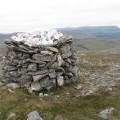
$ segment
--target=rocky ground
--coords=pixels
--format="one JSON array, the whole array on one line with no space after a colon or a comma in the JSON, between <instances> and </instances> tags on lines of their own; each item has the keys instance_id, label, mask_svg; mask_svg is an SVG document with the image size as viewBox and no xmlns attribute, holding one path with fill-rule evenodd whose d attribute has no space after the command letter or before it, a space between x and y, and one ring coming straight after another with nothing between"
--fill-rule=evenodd
<instances>
[{"instance_id":1,"label":"rocky ground","mask_svg":"<svg viewBox=\"0 0 120 120\"><path fill-rule=\"evenodd\" d=\"M119 120L120 118L120 63L120 52L118 51L103 51L101 52L78 52L77 54L78 66L80 69L80 77L76 83L72 84L73 83L63 86L64 87L59 87L48 93L44 92L39 93L29 94L24 88L20 89L14 89L10 87L7 87L1 84L0 91L0 120L30 120L31 114L45 120L99 120L104 119L115 120Z\"/></svg>"},{"instance_id":2,"label":"rocky ground","mask_svg":"<svg viewBox=\"0 0 120 120\"><path fill-rule=\"evenodd\" d=\"M87 86L87 89L91 91L91 93L95 93L97 91L101 91L101 90L106 92L110 92L110 93L114 92L118 90L120 85L120 53L118 52L114 52L102 51L104 52L90 53L78 54L78 62L81 69L81 78L82 78L84 82L83 82L85 86ZM84 88L86 89L86 87Z\"/></svg>"}]
</instances>

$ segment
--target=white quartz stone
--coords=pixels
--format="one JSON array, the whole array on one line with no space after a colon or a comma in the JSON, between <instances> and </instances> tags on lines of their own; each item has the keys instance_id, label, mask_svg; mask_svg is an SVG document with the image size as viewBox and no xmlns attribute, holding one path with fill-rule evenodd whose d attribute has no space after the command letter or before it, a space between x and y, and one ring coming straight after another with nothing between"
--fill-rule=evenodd
<instances>
[{"instance_id":1,"label":"white quartz stone","mask_svg":"<svg viewBox=\"0 0 120 120\"><path fill-rule=\"evenodd\" d=\"M51 30L42 31L38 31L30 33L19 33L15 36L12 36L11 39L18 42L22 42L27 45L30 46L45 45L52 45L54 41L55 40L59 40L59 38L63 36L62 33L57 32L55 29L49 29Z\"/></svg>"}]
</instances>

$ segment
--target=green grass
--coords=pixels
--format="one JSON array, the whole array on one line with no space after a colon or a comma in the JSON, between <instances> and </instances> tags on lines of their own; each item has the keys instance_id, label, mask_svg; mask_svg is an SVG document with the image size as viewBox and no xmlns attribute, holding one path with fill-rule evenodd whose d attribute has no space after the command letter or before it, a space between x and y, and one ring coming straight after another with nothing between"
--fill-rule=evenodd
<instances>
[{"instance_id":1,"label":"green grass","mask_svg":"<svg viewBox=\"0 0 120 120\"><path fill-rule=\"evenodd\" d=\"M82 97L75 97L75 95L78 91L75 90L74 85L67 85L61 88L57 88L53 95L51 95L42 99L41 98L35 95L28 94L25 90L21 89L20 90L16 90L15 93L11 94L8 93L7 90L1 88L0 91L1 91L0 94L2 95L2 99L0 99L0 120L6 120L7 116L12 112L15 112L17 115L15 120L25 120L27 117L27 115L30 111L37 110L39 111L45 120L54 120L54 119L56 115L60 115L63 116L64 119L71 120L99 120L99 119L96 114L103 109L110 107L114 107L116 110L114 113L114 118L115 120L119 120L120 118L120 95L118 94L113 95L105 94L99 94L94 96ZM24 100L26 97L28 101L24 101ZM70 93L70 95L64 94L66 93ZM59 98L55 96L59 95Z\"/></svg>"},{"instance_id":2,"label":"green grass","mask_svg":"<svg viewBox=\"0 0 120 120\"><path fill-rule=\"evenodd\" d=\"M120 43L120 41L113 41L103 40L105 41L101 40L97 40L93 41L82 41L83 46L84 46L90 50L88 51L99 51L104 50L115 49L119 49ZM86 49L81 48L79 45L79 43L76 48L78 50L82 50L86 51Z\"/></svg>"}]
</instances>

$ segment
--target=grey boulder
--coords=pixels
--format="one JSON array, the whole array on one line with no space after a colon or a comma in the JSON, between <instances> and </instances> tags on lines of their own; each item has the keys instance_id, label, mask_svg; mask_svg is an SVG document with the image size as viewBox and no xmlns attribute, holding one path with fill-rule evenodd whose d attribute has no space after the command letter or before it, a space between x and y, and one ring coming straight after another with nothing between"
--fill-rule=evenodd
<instances>
[{"instance_id":1,"label":"grey boulder","mask_svg":"<svg viewBox=\"0 0 120 120\"><path fill-rule=\"evenodd\" d=\"M39 115L38 111L33 111L29 113L28 116L27 120L43 120L43 118Z\"/></svg>"},{"instance_id":2,"label":"grey boulder","mask_svg":"<svg viewBox=\"0 0 120 120\"><path fill-rule=\"evenodd\" d=\"M102 111L98 114L99 117L106 120L110 120L112 116L112 113L114 109L113 107L106 109Z\"/></svg>"}]
</instances>

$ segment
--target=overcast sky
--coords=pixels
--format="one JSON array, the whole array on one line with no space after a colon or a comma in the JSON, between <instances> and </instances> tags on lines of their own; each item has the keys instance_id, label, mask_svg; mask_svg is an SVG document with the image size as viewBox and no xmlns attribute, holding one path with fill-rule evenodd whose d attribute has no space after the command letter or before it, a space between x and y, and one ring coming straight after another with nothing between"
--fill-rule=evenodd
<instances>
[{"instance_id":1,"label":"overcast sky","mask_svg":"<svg viewBox=\"0 0 120 120\"><path fill-rule=\"evenodd\" d=\"M66 27L75 26L96 26L101 25L99 26L110 25L116 25L120 26L120 14L119 16L120 10L120 0L0 0L0 32L9 32L28 31L32 31L41 29L46 28Z\"/></svg>"}]
</instances>

